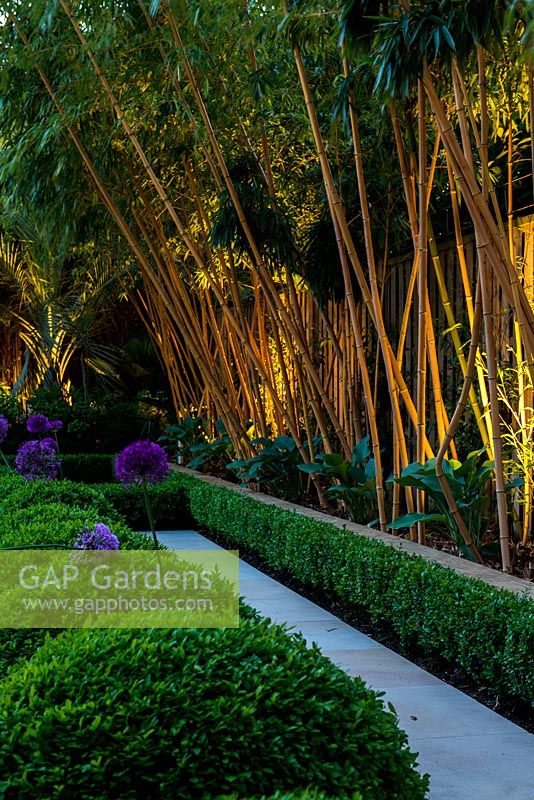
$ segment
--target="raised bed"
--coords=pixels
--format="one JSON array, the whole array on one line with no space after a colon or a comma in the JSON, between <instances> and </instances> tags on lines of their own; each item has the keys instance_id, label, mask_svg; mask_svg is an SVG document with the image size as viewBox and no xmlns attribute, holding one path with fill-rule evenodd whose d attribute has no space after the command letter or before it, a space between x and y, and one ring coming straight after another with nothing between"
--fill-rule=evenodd
<instances>
[{"instance_id":1,"label":"raised bed","mask_svg":"<svg viewBox=\"0 0 534 800\"><path fill-rule=\"evenodd\" d=\"M259 556L275 570L290 576L304 585L337 597L343 603L365 611L376 621L388 621L403 646L414 646L429 656L437 655L448 663L459 666L478 684L534 705L534 586L529 582L393 536L231 484L218 478L200 474L182 467L176 467L174 485L179 487L197 524L219 535L230 546L247 548Z\"/></svg>"}]
</instances>

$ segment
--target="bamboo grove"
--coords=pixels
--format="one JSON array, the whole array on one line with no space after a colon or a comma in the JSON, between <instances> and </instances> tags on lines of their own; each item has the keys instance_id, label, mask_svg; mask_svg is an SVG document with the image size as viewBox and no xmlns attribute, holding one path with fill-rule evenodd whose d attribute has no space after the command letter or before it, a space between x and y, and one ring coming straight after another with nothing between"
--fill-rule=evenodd
<instances>
[{"instance_id":1,"label":"bamboo grove","mask_svg":"<svg viewBox=\"0 0 534 800\"><path fill-rule=\"evenodd\" d=\"M534 104L533 2L357 2L209 0L101 0L15 1L3 4L1 162L2 199L6 209L32 204L55 239L85 237L111 251L116 277L146 325L168 375L178 416L201 412L223 420L239 458L253 453L250 435L291 434L305 463L315 456L304 444L320 434L325 452L351 453L356 441L369 434L376 466L379 522L383 530L404 511L424 511L424 493L384 483L389 471L396 477L410 463L436 457L436 476L474 558L480 560L448 486L446 460L466 455L457 430L466 418L493 463L503 569L509 569L509 537L528 541L532 531L534 327L532 245L518 252L516 220L533 213L534 152L531 133ZM385 316L384 296L400 255L410 264L408 284L393 321ZM453 243L460 292L452 298L439 245L446 238ZM445 342L455 356L454 388L444 386L439 353ZM415 322L416 336L409 341L416 369L407 370L407 330ZM470 266L465 257L467 236L474 236L476 257ZM430 286L437 287L443 317L436 318ZM523 482L511 498L505 483L518 474ZM425 542L425 523L419 522L410 535ZM504 326L507 337L504 347L496 332ZM68 228L60 223L67 216L76 222Z\"/></svg>"}]
</instances>

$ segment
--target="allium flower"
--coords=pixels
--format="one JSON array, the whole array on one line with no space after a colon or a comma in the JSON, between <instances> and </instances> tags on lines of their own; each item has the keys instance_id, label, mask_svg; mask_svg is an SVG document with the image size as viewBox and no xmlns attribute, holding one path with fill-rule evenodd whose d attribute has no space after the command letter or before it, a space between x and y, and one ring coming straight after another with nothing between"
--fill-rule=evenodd
<instances>
[{"instance_id":1,"label":"allium flower","mask_svg":"<svg viewBox=\"0 0 534 800\"><path fill-rule=\"evenodd\" d=\"M57 443L52 437L45 437L41 440L41 444L46 446L48 448L52 449L57 452L58 448Z\"/></svg>"},{"instance_id":2,"label":"allium flower","mask_svg":"<svg viewBox=\"0 0 534 800\"><path fill-rule=\"evenodd\" d=\"M48 424L48 430L54 432L58 432L62 430L64 426L62 421L60 420L51 420Z\"/></svg>"},{"instance_id":3,"label":"allium flower","mask_svg":"<svg viewBox=\"0 0 534 800\"><path fill-rule=\"evenodd\" d=\"M121 451L115 461L115 475L128 489L134 486L140 486L143 493L149 523L153 538L155 549L159 549L159 545L147 490L147 484L154 484L163 481L169 472L169 464L165 450L157 444L146 440L132 443Z\"/></svg>"},{"instance_id":4,"label":"allium flower","mask_svg":"<svg viewBox=\"0 0 534 800\"><path fill-rule=\"evenodd\" d=\"M17 453L15 460L15 469L27 480L32 480L36 479L49 480L56 478L60 471L60 467L61 463L58 457L56 443L49 438L42 440L31 440L21 445Z\"/></svg>"},{"instance_id":5,"label":"allium flower","mask_svg":"<svg viewBox=\"0 0 534 800\"><path fill-rule=\"evenodd\" d=\"M4 442L7 436L9 428L9 423L7 419L2 415L0 415L0 445Z\"/></svg>"},{"instance_id":6,"label":"allium flower","mask_svg":"<svg viewBox=\"0 0 534 800\"><path fill-rule=\"evenodd\" d=\"M79 534L74 546L76 549L91 550L116 550L120 549L120 543L118 538L104 523L96 523L92 531L86 526Z\"/></svg>"},{"instance_id":7,"label":"allium flower","mask_svg":"<svg viewBox=\"0 0 534 800\"><path fill-rule=\"evenodd\" d=\"M41 414L34 414L28 418L27 423L27 429L29 433L36 434L42 434L48 432L50 429L50 424L48 419L45 415Z\"/></svg>"},{"instance_id":8,"label":"allium flower","mask_svg":"<svg viewBox=\"0 0 534 800\"><path fill-rule=\"evenodd\" d=\"M164 480L169 471L169 465L166 453L158 444L148 441L138 441L124 448L115 460L115 472L117 479L128 487L143 485L147 483L158 483Z\"/></svg>"}]
</instances>

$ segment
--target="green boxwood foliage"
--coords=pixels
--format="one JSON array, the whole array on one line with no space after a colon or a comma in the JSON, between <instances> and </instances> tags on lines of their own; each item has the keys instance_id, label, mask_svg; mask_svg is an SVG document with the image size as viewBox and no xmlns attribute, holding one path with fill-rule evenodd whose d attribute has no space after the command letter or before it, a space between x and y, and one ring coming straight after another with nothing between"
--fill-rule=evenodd
<instances>
[{"instance_id":1,"label":"green boxwood foliage","mask_svg":"<svg viewBox=\"0 0 534 800\"><path fill-rule=\"evenodd\" d=\"M0 796L7 800L36 800L45 797L74 800L130 798L189 800L193 798L270 796L309 788L348 800L357 792L371 800L423 800L428 782L414 770L415 757L406 747L406 734L398 729L394 714L385 710L378 695L341 671L316 648L308 651L302 637L289 636L282 627L244 618L239 629L71 631L48 641L29 661L12 670L3 682L0 700ZM300 796L312 800L314 793Z\"/></svg>"},{"instance_id":2,"label":"green boxwood foliage","mask_svg":"<svg viewBox=\"0 0 534 800\"><path fill-rule=\"evenodd\" d=\"M125 520L131 529L146 529L148 524L143 494L140 488L125 489L121 484L107 483L89 485L68 480L42 481L25 481L18 475L0 470L0 511L33 506L37 503L45 502L50 503L59 502L84 508L91 505L101 514ZM162 529L190 528L194 521L188 512L184 492L174 473L161 484L147 486L156 526Z\"/></svg>"},{"instance_id":3,"label":"green boxwood foliage","mask_svg":"<svg viewBox=\"0 0 534 800\"><path fill-rule=\"evenodd\" d=\"M43 481L26 481L18 476L7 483L4 478L0 479L0 511L12 511L20 509L33 507L37 504L58 502L72 507L91 508L103 515L117 519L123 519L107 497L104 491L95 486L65 480Z\"/></svg>"},{"instance_id":4,"label":"green boxwood foliage","mask_svg":"<svg viewBox=\"0 0 534 800\"><path fill-rule=\"evenodd\" d=\"M337 800L331 796L328 796L322 792L318 792L312 789L313 790L307 790L289 793L283 792L277 792L273 795L268 797L264 795L260 798L258 796L245 799L248 800ZM239 798L236 794L230 796L217 798L220 800L244 800L243 798ZM364 800L361 794L358 792L351 796L351 800Z\"/></svg>"},{"instance_id":5,"label":"green boxwood foliage","mask_svg":"<svg viewBox=\"0 0 534 800\"><path fill-rule=\"evenodd\" d=\"M156 527L160 529L183 529L190 528L193 523L181 486L173 474L162 483L153 485L147 487ZM147 529L148 521L142 490L138 487L127 489L120 484L99 484L94 487L104 494L107 500L125 519L130 527L137 529Z\"/></svg>"},{"instance_id":6,"label":"green boxwood foliage","mask_svg":"<svg viewBox=\"0 0 534 800\"><path fill-rule=\"evenodd\" d=\"M91 526L96 522L106 522L118 537L123 549L147 549L153 546L149 537L131 531L103 495L96 490L66 481L26 482L19 476L4 471L0 476L0 548L42 544L72 545L85 524ZM58 631L0 628L0 676L4 675L10 666L32 655L49 635L56 635Z\"/></svg>"},{"instance_id":7,"label":"green boxwood foliage","mask_svg":"<svg viewBox=\"0 0 534 800\"><path fill-rule=\"evenodd\" d=\"M460 665L474 681L499 693L503 692L534 704L534 601L493 587L482 581L466 577L441 566L322 521L314 520L181 473L178 480L188 496L191 512L197 523L222 535L231 546L251 548L276 569L286 573L306 585L335 595L344 603L366 611L374 621L387 621L397 634L403 648L415 644L428 655L444 659L451 665Z\"/></svg>"},{"instance_id":8,"label":"green boxwood foliage","mask_svg":"<svg viewBox=\"0 0 534 800\"><path fill-rule=\"evenodd\" d=\"M145 535L132 532L124 522L102 515L92 506L84 508L70 506L63 503L38 503L31 506L9 511L0 514L0 548L5 547L29 546L46 544L73 545L80 531L87 525L91 527L97 522L102 522L108 525L119 538L123 549L152 549L151 540Z\"/></svg>"},{"instance_id":9,"label":"green boxwood foliage","mask_svg":"<svg viewBox=\"0 0 534 800\"><path fill-rule=\"evenodd\" d=\"M61 454L62 466L62 474L65 479L92 484L95 483L112 482L114 479L114 457L111 455L99 454Z\"/></svg>"}]
</instances>

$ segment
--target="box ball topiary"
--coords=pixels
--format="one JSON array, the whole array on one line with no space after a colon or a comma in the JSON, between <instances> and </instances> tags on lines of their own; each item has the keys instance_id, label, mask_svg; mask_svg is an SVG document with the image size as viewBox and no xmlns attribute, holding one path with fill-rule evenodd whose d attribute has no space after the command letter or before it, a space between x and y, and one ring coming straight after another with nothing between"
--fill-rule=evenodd
<instances>
[{"instance_id":1,"label":"box ball topiary","mask_svg":"<svg viewBox=\"0 0 534 800\"><path fill-rule=\"evenodd\" d=\"M89 631L70 631L46 642L30 660L12 669L3 681L0 699L0 796L6 800L35 800L47 797L74 800L130 798L188 800L194 798L282 796L306 789L322 791L328 796L348 800L358 793L370 800L423 800L428 782L414 769L415 757L406 746L406 735L398 729L395 714L385 710L379 697L358 679L350 678L315 649L308 650L302 638L288 635L281 627L246 617L238 629L169 629Z\"/></svg>"},{"instance_id":2,"label":"box ball topiary","mask_svg":"<svg viewBox=\"0 0 534 800\"><path fill-rule=\"evenodd\" d=\"M81 507L81 499L68 494L69 483L65 481L49 482L27 482L18 476L0 476L0 548L27 547L49 544L61 546L72 546L83 528L101 522L107 523L119 539L122 549L152 549L152 539L144 535L131 531L110 505L103 500L96 505L91 504ZM0 631L0 677L4 675L11 666L32 655L49 635L57 635L58 630L50 631L43 629L14 629L2 627ZM49 498L54 497L54 487L59 490L59 495L67 502L39 502L40 497ZM76 500L80 501L80 506L71 503ZM28 497L33 502L27 506ZM86 496L86 502L92 499Z\"/></svg>"}]
</instances>

